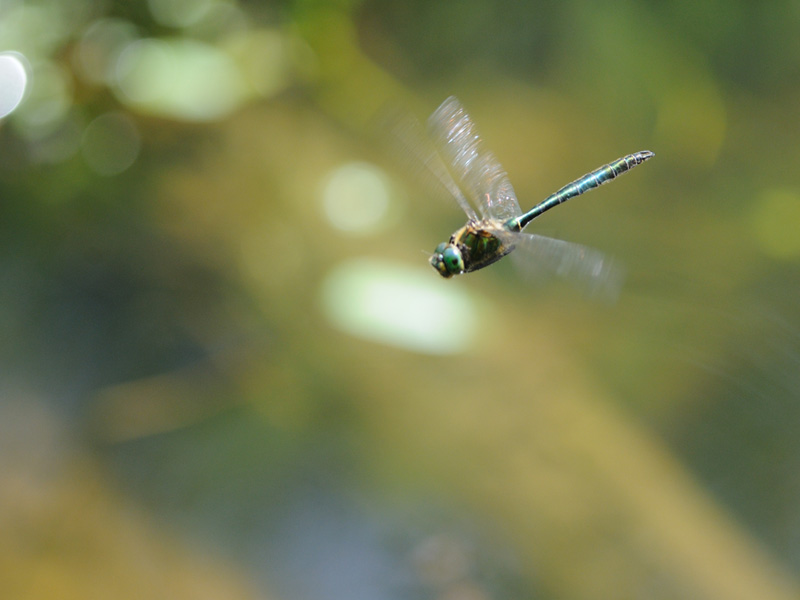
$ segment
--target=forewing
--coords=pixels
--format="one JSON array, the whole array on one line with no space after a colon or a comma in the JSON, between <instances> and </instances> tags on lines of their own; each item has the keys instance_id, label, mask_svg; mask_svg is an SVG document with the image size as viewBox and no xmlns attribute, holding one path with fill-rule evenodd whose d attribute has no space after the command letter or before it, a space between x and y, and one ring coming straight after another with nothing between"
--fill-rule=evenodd
<instances>
[{"instance_id":1,"label":"forewing","mask_svg":"<svg viewBox=\"0 0 800 600\"><path fill-rule=\"evenodd\" d=\"M456 98L451 96L429 117L429 128L434 141L447 161L456 179L469 197L479 208L483 218L505 221L520 215L521 211L512 186L504 170L492 153L486 149L469 116Z\"/></svg>"},{"instance_id":2,"label":"forewing","mask_svg":"<svg viewBox=\"0 0 800 600\"><path fill-rule=\"evenodd\" d=\"M598 251L578 244L533 234L519 233L512 236L515 249L511 254L511 258L526 279L535 281L547 276L555 276L567 280L589 296L612 302L616 300L624 278L624 269L612 259Z\"/></svg>"},{"instance_id":3,"label":"forewing","mask_svg":"<svg viewBox=\"0 0 800 600\"><path fill-rule=\"evenodd\" d=\"M383 125L380 129L388 130L391 154L417 179L424 185L454 199L470 220L479 220L476 213L451 175L442 158L438 153L418 120L407 112L398 109L386 113L383 118Z\"/></svg>"}]
</instances>

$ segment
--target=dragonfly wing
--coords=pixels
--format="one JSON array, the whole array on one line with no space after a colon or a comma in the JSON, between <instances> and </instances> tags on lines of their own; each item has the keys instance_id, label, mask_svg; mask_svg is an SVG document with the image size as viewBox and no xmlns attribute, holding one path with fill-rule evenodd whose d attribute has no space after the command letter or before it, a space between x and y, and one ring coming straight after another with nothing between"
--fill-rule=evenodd
<instances>
[{"instance_id":1,"label":"dragonfly wing","mask_svg":"<svg viewBox=\"0 0 800 600\"><path fill-rule=\"evenodd\" d=\"M511 254L512 260L525 277L530 280L539 280L548 276L556 276L567 280L589 296L599 298L613 302L617 298L624 276L624 269L612 259L596 250L577 244L534 234L517 233L508 241L516 247Z\"/></svg>"},{"instance_id":2,"label":"dragonfly wing","mask_svg":"<svg viewBox=\"0 0 800 600\"><path fill-rule=\"evenodd\" d=\"M392 153L398 161L418 179L426 187L453 198L470 220L478 221L476 213L451 175L442 158L437 152L418 120L411 114L397 110L384 117L384 129L388 131L392 144Z\"/></svg>"},{"instance_id":3,"label":"dragonfly wing","mask_svg":"<svg viewBox=\"0 0 800 600\"><path fill-rule=\"evenodd\" d=\"M451 96L445 100L429 119L429 128L434 141L449 164L455 177L472 201L479 207L483 218L504 221L519 216L521 211L512 186L504 170L492 153L486 149L472 121L458 100Z\"/></svg>"}]
</instances>

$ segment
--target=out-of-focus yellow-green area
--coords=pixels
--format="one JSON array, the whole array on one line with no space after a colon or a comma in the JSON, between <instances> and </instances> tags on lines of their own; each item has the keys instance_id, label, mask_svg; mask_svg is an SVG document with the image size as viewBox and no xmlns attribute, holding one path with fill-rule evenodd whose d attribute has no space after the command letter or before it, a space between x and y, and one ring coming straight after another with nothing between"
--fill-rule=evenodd
<instances>
[{"instance_id":1,"label":"out-of-focus yellow-green area","mask_svg":"<svg viewBox=\"0 0 800 600\"><path fill-rule=\"evenodd\" d=\"M5 0L0 8L0 597L11 599L235 598L376 600L605 599L781 600L800 597L800 38L800 10L792 3L706 2L637 3L348 0L333 1L154 0L118 3L87 0ZM403 106L423 120L450 94L458 95L510 177L524 210L575 178L630 151L653 150L657 157L622 179L547 213L530 230L597 248L626 266L627 278L614 306L587 300L564 283L524 284L507 261L455 280L443 280L427 265L427 253L465 222L457 207L418 184L393 158L376 126L385 107Z\"/></svg>"}]
</instances>

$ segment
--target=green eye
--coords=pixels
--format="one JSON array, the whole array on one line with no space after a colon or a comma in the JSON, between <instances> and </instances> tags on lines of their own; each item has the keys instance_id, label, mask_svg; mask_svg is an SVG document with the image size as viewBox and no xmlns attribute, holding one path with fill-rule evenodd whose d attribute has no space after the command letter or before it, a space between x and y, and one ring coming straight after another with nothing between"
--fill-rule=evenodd
<instances>
[{"instance_id":1,"label":"green eye","mask_svg":"<svg viewBox=\"0 0 800 600\"><path fill-rule=\"evenodd\" d=\"M464 268L463 262L460 251L456 248L452 246L445 248L442 254L443 260L448 270L452 272L462 272Z\"/></svg>"},{"instance_id":2,"label":"green eye","mask_svg":"<svg viewBox=\"0 0 800 600\"><path fill-rule=\"evenodd\" d=\"M446 248L447 244L443 242L443 243L438 244L434 251L435 254L442 254Z\"/></svg>"}]
</instances>

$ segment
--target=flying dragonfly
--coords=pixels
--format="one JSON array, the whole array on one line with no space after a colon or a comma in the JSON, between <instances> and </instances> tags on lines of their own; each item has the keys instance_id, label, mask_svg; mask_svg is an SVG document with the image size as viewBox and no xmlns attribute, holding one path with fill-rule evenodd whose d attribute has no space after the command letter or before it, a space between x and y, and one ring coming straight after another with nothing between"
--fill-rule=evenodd
<instances>
[{"instance_id":1,"label":"flying dragonfly","mask_svg":"<svg viewBox=\"0 0 800 600\"><path fill-rule=\"evenodd\" d=\"M583 176L555 192L527 212L523 213L507 175L492 153L486 150L469 115L455 97L448 97L429 118L429 132L434 145L423 158L426 167L467 215L467 223L451 235L448 241L438 245L430 259L430 264L444 279L484 268L513 252L512 257L525 272L532 274L542 269L571 280L591 292L613 291L618 284L620 271L611 260L598 251L576 244L523 231L536 217L571 198L604 184L654 156L653 151L640 151L622 157Z\"/></svg>"}]
</instances>

